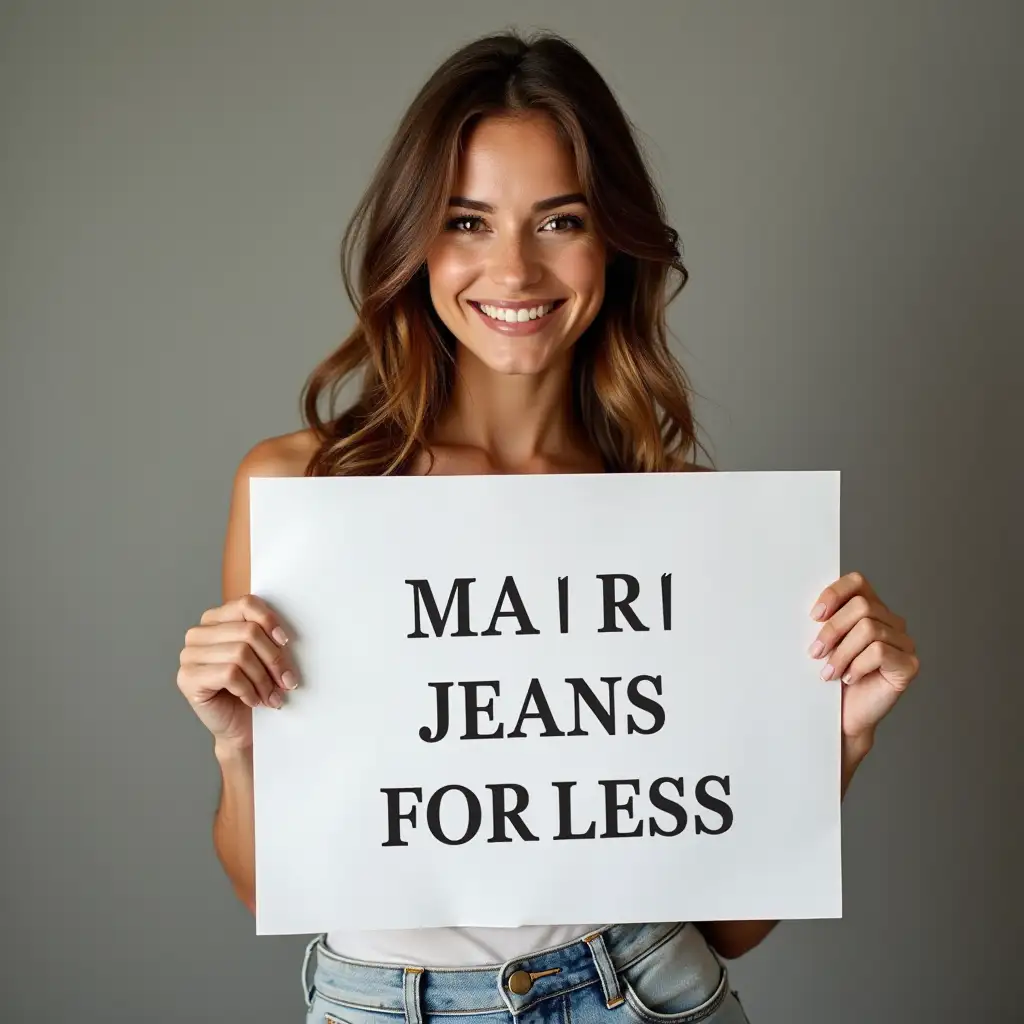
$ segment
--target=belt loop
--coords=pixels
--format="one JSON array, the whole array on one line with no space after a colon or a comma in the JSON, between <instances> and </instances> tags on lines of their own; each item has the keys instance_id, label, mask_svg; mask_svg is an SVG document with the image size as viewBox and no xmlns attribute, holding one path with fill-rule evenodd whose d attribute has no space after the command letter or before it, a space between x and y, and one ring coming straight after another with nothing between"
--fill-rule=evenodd
<instances>
[{"instance_id":1,"label":"belt loop","mask_svg":"<svg viewBox=\"0 0 1024 1024\"><path fill-rule=\"evenodd\" d=\"M423 972L423 968L417 967L405 967L403 988L405 1011L405 1019L408 1024L422 1024L422 1018L420 992L421 979Z\"/></svg>"},{"instance_id":2,"label":"belt loop","mask_svg":"<svg viewBox=\"0 0 1024 1024\"><path fill-rule=\"evenodd\" d=\"M309 963L314 949L321 939L326 937L326 933L314 937L308 944L307 944L301 970L301 975L303 994L306 1003L307 1011L311 1008L314 995L314 986L310 984L307 974Z\"/></svg>"},{"instance_id":3,"label":"belt loop","mask_svg":"<svg viewBox=\"0 0 1024 1024\"><path fill-rule=\"evenodd\" d=\"M584 937L583 941L586 942L594 960L606 1000L606 1005L609 1010L622 1004L625 1000L620 987L618 974L613 965L602 933L598 932Z\"/></svg>"}]
</instances>

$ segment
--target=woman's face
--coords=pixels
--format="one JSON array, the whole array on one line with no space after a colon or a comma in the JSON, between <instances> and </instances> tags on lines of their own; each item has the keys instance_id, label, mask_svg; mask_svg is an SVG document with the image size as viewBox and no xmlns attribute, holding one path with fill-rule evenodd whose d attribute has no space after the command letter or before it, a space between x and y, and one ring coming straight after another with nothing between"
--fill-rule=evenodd
<instances>
[{"instance_id":1,"label":"woman's face","mask_svg":"<svg viewBox=\"0 0 1024 1024\"><path fill-rule=\"evenodd\" d=\"M490 369L502 374L538 374L561 361L597 314L604 297L606 248L596 232L581 191L571 151L559 139L550 120L544 114L532 113L517 118L483 119L468 137L444 229L431 247L427 259L431 299L439 316L463 346Z\"/></svg>"}]
</instances>

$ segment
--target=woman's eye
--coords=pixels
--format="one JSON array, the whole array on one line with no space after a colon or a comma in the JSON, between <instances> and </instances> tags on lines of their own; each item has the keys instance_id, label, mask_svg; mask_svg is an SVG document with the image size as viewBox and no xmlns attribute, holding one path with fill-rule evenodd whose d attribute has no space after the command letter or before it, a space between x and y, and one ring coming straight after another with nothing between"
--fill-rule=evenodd
<instances>
[{"instance_id":1,"label":"woman's eye","mask_svg":"<svg viewBox=\"0 0 1024 1024\"><path fill-rule=\"evenodd\" d=\"M478 224L482 223L482 218L475 216L468 215L454 218L448 221L446 229L460 233L473 233L472 228ZM468 229L465 225L469 225Z\"/></svg>"},{"instance_id":2,"label":"woman's eye","mask_svg":"<svg viewBox=\"0 0 1024 1024\"><path fill-rule=\"evenodd\" d=\"M553 224L564 223L568 224L571 229L581 229L584 225L582 219L576 215L563 214L552 218L544 226L544 230L548 230ZM561 233L558 230L553 233Z\"/></svg>"}]
</instances>

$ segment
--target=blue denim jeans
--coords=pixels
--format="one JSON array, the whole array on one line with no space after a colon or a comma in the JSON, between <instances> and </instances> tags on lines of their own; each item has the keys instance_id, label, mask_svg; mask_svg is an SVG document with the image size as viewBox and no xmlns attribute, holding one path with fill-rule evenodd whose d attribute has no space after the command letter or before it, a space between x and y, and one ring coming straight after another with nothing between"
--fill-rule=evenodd
<instances>
[{"instance_id":1,"label":"blue denim jeans","mask_svg":"<svg viewBox=\"0 0 1024 1024\"><path fill-rule=\"evenodd\" d=\"M369 963L342 958L324 946L322 935L308 944L301 974L309 1024L656 1024L749 1024L725 967L692 923L614 925L568 944L519 957L506 963L470 968L428 968ZM308 979L308 968L314 952L317 962L311 985Z\"/></svg>"}]
</instances>

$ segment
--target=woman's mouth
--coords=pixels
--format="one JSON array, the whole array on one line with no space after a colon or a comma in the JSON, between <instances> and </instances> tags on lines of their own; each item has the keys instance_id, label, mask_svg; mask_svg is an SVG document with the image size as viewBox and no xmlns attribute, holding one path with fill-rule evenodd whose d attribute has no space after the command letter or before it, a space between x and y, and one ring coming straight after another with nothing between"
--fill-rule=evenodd
<instances>
[{"instance_id":1,"label":"woman's mouth","mask_svg":"<svg viewBox=\"0 0 1024 1024\"><path fill-rule=\"evenodd\" d=\"M553 315L567 300L558 299L549 302L515 309L469 300L469 304L473 307L486 325L499 333L516 335L531 334L546 328L553 319Z\"/></svg>"}]
</instances>

